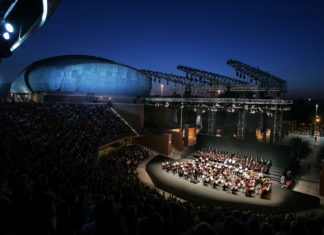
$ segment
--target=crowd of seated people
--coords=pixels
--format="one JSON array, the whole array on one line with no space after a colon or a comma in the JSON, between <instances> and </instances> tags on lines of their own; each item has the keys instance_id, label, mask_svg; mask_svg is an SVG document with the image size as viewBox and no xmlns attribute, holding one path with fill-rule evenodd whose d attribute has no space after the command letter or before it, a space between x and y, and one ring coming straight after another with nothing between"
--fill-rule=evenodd
<instances>
[{"instance_id":1,"label":"crowd of seated people","mask_svg":"<svg viewBox=\"0 0 324 235\"><path fill-rule=\"evenodd\" d=\"M136 170L139 164L150 156L149 152L141 146L130 144L119 147L98 159L93 157L103 136L112 134L106 138L112 140L116 138L114 131L104 133L92 125L91 119L96 112L94 108L83 105L53 105L58 113L51 111L51 105L44 105L28 104L0 104L1 146L0 167L0 234L16 235L21 234L46 234L50 235L65 234L75 235L98 234L142 235L213 234L218 235L257 234L322 234L324 221L324 217L316 214L269 214L248 210L198 204L182 201L172 196L165 198L154 188L148 186L139 181ZM86 120L88 107L94 113ZM99 113L110 112L103 107L98 108ZM113 119L105 119L106 125L112 125ZM99 116L108 117L103 114L98 114L96 124ZM69 115L63 112L70 109ZM17 128L16 123L21 129Z\"/></svg>"},{"instance_id":2,"label":"crowd of seated people","mask_svg":"<svg viewBox=\"0 0 324 235\"><path fill-rule=\"evenodd\" d=\"M246 155L209 149L202 149L192 155L197 159L188 161L174 162L162 162L162 168L168 171L172 170L174 174L178 173L179 176L189 179L201 180L204 185L210 185L214 188L221 188L225 191L231 191L233 194L241 190L246 196L251 196L255 191L262 199L270 196L272 182L269 177L265 175L268 172L271 165L271 161L261 158L258 160Z\"/></svg>"}]
</instances>

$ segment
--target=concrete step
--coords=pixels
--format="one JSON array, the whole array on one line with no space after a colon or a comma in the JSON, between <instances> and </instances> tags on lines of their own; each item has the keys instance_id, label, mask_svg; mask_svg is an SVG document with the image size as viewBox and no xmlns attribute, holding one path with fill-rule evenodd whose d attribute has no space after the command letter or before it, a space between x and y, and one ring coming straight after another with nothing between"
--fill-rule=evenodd
<instances>
[{"instance_id":1,"label":"concrete step","mask_svg":"<svg viewBox=\"0 0 324 235\"><path fill-rule=\"evenodd\" d=\"M270 175L270 179L273 181L278 182L280 182L281 175L280 177L278 176L276 176Z\"/></svg>"}]
</instances>

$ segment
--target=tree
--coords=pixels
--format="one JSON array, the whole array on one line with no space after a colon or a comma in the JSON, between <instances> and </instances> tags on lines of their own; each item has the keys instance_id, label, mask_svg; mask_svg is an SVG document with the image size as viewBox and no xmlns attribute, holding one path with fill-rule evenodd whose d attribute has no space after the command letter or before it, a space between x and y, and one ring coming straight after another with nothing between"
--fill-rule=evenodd
<instances>
[{"instance_id":1,"label":"tree","mask_svg":"<svg viewBox=\"0 0 324 235\"><path fill-rule=\"evenodd\" d=\"M318 153L317 158L319 160L320 160L324 159L324 146L322 146Z\"/></svg>"},{"instance_id":2,"label":"tree","mask_svg":"<svg viewBox=\"0 0 324 235\"><path fill-rule=\"evenodd\" d=\"M310 145L309 147L309 142L305 141L302 141L302 139L298 137L295 137L290 140L290 146L291 152L290 150L291 164L292 164L291 166L295 172L299 168L300 160L304 159L310 154L311 150Z\"/></svg>"}]
</instances>

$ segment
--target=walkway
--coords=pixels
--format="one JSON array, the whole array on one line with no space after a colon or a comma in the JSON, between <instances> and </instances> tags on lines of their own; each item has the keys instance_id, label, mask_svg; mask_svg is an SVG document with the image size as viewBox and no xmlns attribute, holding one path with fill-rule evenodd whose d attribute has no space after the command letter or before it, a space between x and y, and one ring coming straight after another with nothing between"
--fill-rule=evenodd
<instances>
[{"instance_id":1,"label":"walkway","mask_svg":"<svg viewBox=\"0 0 324 235\"><path fill-rule=\"evenodd\" d=\"M315 143L314 137L309 135L295 134L291 134L284 138L282 142L288 145L291 138L298 137L305 141L309 142L311 147L312 151L309 156L305 159L301 161L300 168L296 176L296 184L293 190L295 191L304 193L320 197L321 203L322 208L319 210L323 211L324 205L324 197L319 195L320 170L320 167L317 162L317 158L318 152L323 145L324 147L324 137L319 137Z\"/></svg>"}]
</instances>

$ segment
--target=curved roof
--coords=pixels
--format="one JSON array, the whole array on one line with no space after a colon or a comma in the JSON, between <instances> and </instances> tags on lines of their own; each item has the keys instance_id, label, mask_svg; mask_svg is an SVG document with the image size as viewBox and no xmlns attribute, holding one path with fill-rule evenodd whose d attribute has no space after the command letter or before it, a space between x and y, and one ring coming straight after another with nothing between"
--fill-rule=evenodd
<instances>
[{"instance_id":1,"label":"curved roof","mask_svg":"<svg viewBox=\"0 0 324 235\"><path fill-rule=\"evenodd\" d=\"M65 65L79 63L85 63L90 61L93 62L98 62L115 63L114 61L99 57L87 55L59 55L61 56L57 56L45 58L32 63L27 68L35 67L40 66L53 64L58 65Z\"/></svg>"},{"instance_id":2,"label":"curved roof","mask_svg":"<svg viewBox=\"0 0 324 235\"><path fill-rule=\"evenodd\" d=\"M111 60L94 56L82 55L64 55L43 59L35 62L28 66L17 78L12 85L11 89L11 93L28 93L33 91L40 92L62 92L107 93L119 95L144 96L148 95L151 88L151 83L149 78L138 70L129 66L117 63Z\"/></svg>"}]
</instances>

